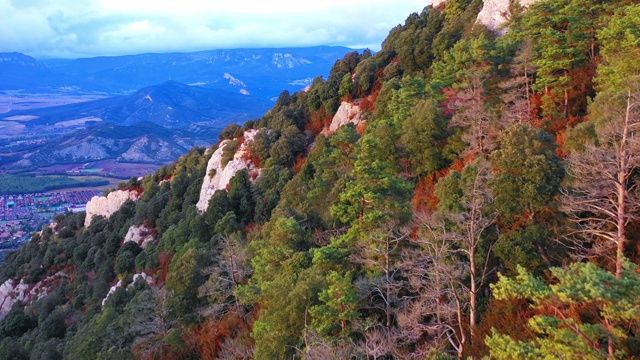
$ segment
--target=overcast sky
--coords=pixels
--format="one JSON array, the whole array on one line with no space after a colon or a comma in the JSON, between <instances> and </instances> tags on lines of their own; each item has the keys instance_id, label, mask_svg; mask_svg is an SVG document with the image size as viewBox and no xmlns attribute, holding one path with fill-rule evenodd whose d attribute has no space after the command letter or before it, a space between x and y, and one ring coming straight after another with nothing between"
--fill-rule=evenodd
<instances>
[{"instance_id":1,"label":"overcast sky","mask_svg":"<svg viewBox=\"0 0 640 360\"><path fill-rule=\"evenodd\" d=\"M21 52L38 58L55 57L73 58L106 55L136 54L151 52L188 51L227 48L258 47L294 47L320 45L336 45L377 50L391 28L403 22L410 13L421 11L431 0L334 0L298 1L240 0L0 0L0 52Z\"/></svg>"}]
</instances>

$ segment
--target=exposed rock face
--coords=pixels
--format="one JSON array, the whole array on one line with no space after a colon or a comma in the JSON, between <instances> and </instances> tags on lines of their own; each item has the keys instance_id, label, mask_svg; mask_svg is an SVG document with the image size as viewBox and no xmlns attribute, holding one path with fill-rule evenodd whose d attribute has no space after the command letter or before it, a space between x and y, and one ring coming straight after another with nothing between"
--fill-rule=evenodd
<instances>
[{"instance_id":1,"label":"exposed rock face","mask_svg":"<svg viewBox=\"0 0 640 360\"><path fill-rule=\"evenodd\" d=\"M250 177L254 179L258 177L260 173L260 169L255 166L249 158L248 143L251 142L258 131L254 129L244 132L244 141L239 147L232 160L227 163L223 168L222 163L222 157L224 148L229 140L225 140L220 143L217 149L212 155L208 163L206 172L201 189L200 196L197 207L200 212L206 211L210 200L216 190L225 190L230 181L239 170L248 169L254 176ZM214 176L210 176L213 172Z\"/></svg>"},{"instance_id":2,"label":"exposed rock face","mask_svg":"<svg viewBox=\"0 0 640 360\"><path fill-rule=\"evenodd\" d=\"M124 239L124 243L131 241L136 243L144 249L150 243L154 242L154 237L151 231L152 230L145 226L134 226L136 225L130 227Z\"/></svg>"},{"instance_id":3,"label":"exposed rock face","mask_svg":"<svg viewBox=\"0 0 640 360\"><path fill-rule=\"evenodd\" d=\"M41 297L47 295L52 282L55 280L67 276L59 272L33 285L27 284L22 280L18 283L12 279L5 281L0 287L0 321L4 318L11 309L15 303L20 302L27 305Z\"/></svg>"},{"instance_id":4,"label":"exposed rock face","mask_svg":"<svg viewBox=\"0 0 640 360\"><path fill-rule=\"evenodd\" d=\"M484 25L494 32L501 35L505 34L508 28L504 27L510 15L509 8L511 0L485 0L484 5L481 11L478 15L476 22ZM541 1L542 0L519 0L519 4L522 6L527 7L534 3Z\"/></svg>"},{"instance_id":5,"label":"exposed rock face","mask_svg":"<svg viewBox=\"0 0 640 360\"><path fill-rule=\"evenodd\" d=\"M98 160L108 158L109 155L108 152L103 145L96 142L83 142L83 143L72 145L74 146L65 147L58 151L54 151L54 155L60 157L65 157L69 156L75 160L84 159Z\"/></svg>"},{"instance_id":6,"label":"exposed rock face","mask_svg":"<svg viewBox=\"0 0 640 360\"><path fill-rule=\"evenodd\" d=\"M93 217L97 215L108 217L115 212L128 200L137 200L139 196L139 193L135 191L123 190L119 190L109 193L107 197L101 196L95 196L87 203L86 210L85 227L89 225Z\"/></svg>"},{"instance_id":7,"label":"exposed rock face","mask_svg":"<svg viewBox=\"0 0 640 360\"><path fill-rule=\"evenodd\" d=\"M118 287L123 287L124 283L123 280L119 280L116 284L109 289L109 291L105 297L102 301L101 305L104 307L109 297L116 291Z\"/></svg>"},{"instance_id":8,"label":"exposed rock face","mask_svg":"<svg viewBox=\"0 0 640 360\"><path fill-rule=\"evenodd\" d=\"M133 286L137 280L139 278L143 280L149 284L149 285L153 285L153 278L145 273L143 271L142 273L134 274L133 276L133 280L127 287L127 288ZM124 282L123 280L119 280L116 284L109 289L109 291L105 297L102 301L102 306L104 307L109 297L116 291L118 287L124 287Z\"/></svg>"},{"instance_id":9,"label":"exposed rock face","mask_svg":"<svg viewBox=\"0 0 640 360\"><path fill-rule=\"evenodd\" d=\"M0 319L4 318L8 312L9 312L13 305L19 301L24 303L27 297L28 291L29 286L21 281L21 282L16 284L14 280L10 279L3 283L0 287Z\"/></svg>"},{"instance_id":10,"label":"exposed rock face","mask_svg":"<svg viewBox=\"0 0 640 360\"><path fill-rule=\"evenodd\" d=\"M328 130L326 128L322 133L325 135L336 132L339 127L352 123L355 125L357 125L364 121L361 116L362 112L359 106L351 103L346 102L342 102L339 108L333 118Z\"/></svg>"},{"instance_id":11,"label":"exposed rock face","mask_svg":"<svg viewBox=\"0 0 640 360\"><path fill-rule=\"evenodd\" d=\"M123 160L133 162L152 163L160 159L168 159L180 157L180 151L166 141L162 140L163 139L152 140L147 136L142 136L133 143L126 152L122 153L118 160Z\"/></svg>"},{"instance_id":12,"label":"exposed rock face","mask_svg":"<svg viewBox=\"0 0 640 360\"><path fill-rule=\"evenodd\" d=\"M285 53L286 54L280 53L274 53L272 56L272 63L278 68L291 68L302 65L311 64L311 61L305 59L301 57L296 57L291 54Z\"/></svg>"}]
</instances>

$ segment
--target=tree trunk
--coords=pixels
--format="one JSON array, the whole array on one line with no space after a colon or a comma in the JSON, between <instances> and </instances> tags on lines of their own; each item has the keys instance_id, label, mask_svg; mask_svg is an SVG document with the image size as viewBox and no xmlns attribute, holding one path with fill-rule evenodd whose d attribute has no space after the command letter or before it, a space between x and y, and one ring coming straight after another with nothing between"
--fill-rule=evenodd
<instances>
[{"instance_id":1,"label":"tree trunk","mask_svg":"<svg viewBox=\"0 0 640 360\"><path fill-rule=\"evenodd\" d=\"M460 340L458 349L457 354L459 359L463 359L464 349L464 348L466 341L466 336L464 331L462 317L463 319L463 311L462 307L458 298L456 297L457 312L458 322L460 334Z\"/></svg>"},{"instance_id":2,"label":"tree trunk","mask_svg":"<svg viewBox=\"0 0 640 360\"><path fill-rule=\"evenodd\" d=\"M477 276L476 272L475 255L475 246L470 249L470 289L469 294L470 298L469 302L470 308L469 314L469 318L470 336L473 341L474 336L475 338L477 319L476 320L477 313L477 284L476 280Z\"/></svg>"},{"instance_id":3,"label":"tree trunk","mask_svg":"<svg viewBox=\"0 0 640 360\"><path fill-rule=\"evenodd\" d=\"M624 256L624 251L626 236L625 228L626 226L626 205L628 188L627 187L627 180L631 170L628 162L629 156L628 141L630 126L631 100L631 93L629 89L627 97L627 105L625 114L625 118L620 145L619 161L617 179L617 235L616 262L616 278L621 279L622 275L622 268Z\"/></svg>"},{"instance_id":4,"label":"tree trunk","mask_svg":"<svg viewBox=\"0 0 640 360\"><path fill-rule=\"evenodd\" d=\"M569 91L568 87L565 87L564 92L564 105L563 103L564 111L564 116L565 120L569 118ZM569 77L569 72L566 70L565 69L564 75L567 77Z\"/></svg>"}]
</instances>

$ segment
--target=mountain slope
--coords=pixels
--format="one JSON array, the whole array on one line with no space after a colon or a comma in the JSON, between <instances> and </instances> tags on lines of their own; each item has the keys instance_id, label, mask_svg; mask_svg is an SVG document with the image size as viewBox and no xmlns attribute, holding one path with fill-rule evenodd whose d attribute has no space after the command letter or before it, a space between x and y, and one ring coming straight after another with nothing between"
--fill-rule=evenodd
<instances>
[{"instance_id":1,"label":"mountain slope","mask_svg":"<svg viewBox=\"0 0 640 360\"><path fill-rule=\"evenodd\" d=\"M0 266L0 298L8 305L0 308L0 357L98 358L255 359L316 358L442 359L639 358L640 272L639 200L633 191L640 162L640 139L632 135L640 124L640 63L634 60L640 49L640 1L617 0L606 4L577 0L548 0L514 15L511 30L503 37L474 22L484 1L449 0L438 8L428 7L392 30L379 53L349 54L336 62L327 79L315 81L307 91L281 93L274 107L258 120L224 128L217 148L194 148L172 164L140 179L129 180L114 197L125 201L116 212L93 212L87 227L84 214L64 214ZM110 210L114 202L105 197L94 202Z\"/></svg>"},{"instance_id":2,"label":"mountain slope","mask_svg":"<svg viewBox=\"0 0 640 360\"><path fill-rule=\"evenodd\" d=\"M241 121L258 117L271 106L269 101L236 93L186 85L171 80L158 85L149 86L139 90L132 94L85 102L54 107L12 112L4 114L5 117L20 115L29 115L39 117L27 123L29 127L55 123L88 117L92 117L104 121L122 125L133 125L139 122L149 121L168 128L177 128L191 123L206 122L217 123L223 126L230 122Z\"/></svg>"},{"instance_id":3,"label":"mountain slope","mask_svg":"<svg viewBox=\"0 0 640 360\"><path fill-rule=\"evenodd\" d=\"M0 53L0 90L21 89L27 88L54 87L69 85L77 81L75 76L72 75L68 76L58 73L45 64L29 56L19 53Z\"/></svg>"}]
</instances>

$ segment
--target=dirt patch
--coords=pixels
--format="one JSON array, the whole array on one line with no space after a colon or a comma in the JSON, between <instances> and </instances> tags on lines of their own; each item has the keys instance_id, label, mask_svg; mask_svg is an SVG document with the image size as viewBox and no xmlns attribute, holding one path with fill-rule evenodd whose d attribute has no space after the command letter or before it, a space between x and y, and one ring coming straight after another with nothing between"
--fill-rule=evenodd
<instances>
[{"instance_id":1,"label":"dirt patch","mask_svg":"<svg viewBox=\"0 0 640 360\"><path fill-rule=\"evenodd\" d=\"M68 128L68 127L81 126L85 124L87 122L98 122L103 121L99 118L95 117L87 117L83 118L71 120L59 122L54 125L53 124L53 129Z\"/></svg>"},{"instance_id":2,"label":"dirt patch","mask_svg":"<svg viewBox=\"0 0 640 360\"><path fill-rule=\"evenodd\" d=\"M21 134L25 130L26 126L23 124L14 122L4 121L0 121L0 134L3 134L0 137L4 137L13 136Z\"/></svg>"},{"instance_id":3,"label":"dirt patch","mask_svg":"<svg viewBox=\"0 0 640 360\"><path fill-rule=\"evenodd\" d=\"M22 93L18 91L4 91L5 95L0 95L0 113L4 113L12 111L17 111L56 106L89 101L100 99L108 97L100 94L76 94L72 95L64 94L34 94Z\"/></svg>"},{"instance_id":4,"label":"dirt patch","mask_svg":"<svg viewBox=\"0 0 640 360\"><path fill-rule=\"evenodd\" d=\"M7 117L2 120L13 121L28 121L33 120L39 118L38 116L32 115L17 115L15 116Z\"/></svg>"}]
</instances>

